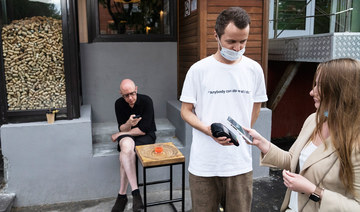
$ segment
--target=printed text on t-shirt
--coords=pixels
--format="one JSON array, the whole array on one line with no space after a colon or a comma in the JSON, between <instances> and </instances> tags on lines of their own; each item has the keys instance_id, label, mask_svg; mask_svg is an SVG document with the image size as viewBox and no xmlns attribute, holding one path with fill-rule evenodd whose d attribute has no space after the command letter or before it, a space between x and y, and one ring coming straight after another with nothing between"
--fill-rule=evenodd
<instances>
[{"instance_id":1,"label":"printed text on t-shirt","mask_svg":"<svg viewBox=\"0 0 360 212\"><path fill-rule=\"evenodd\" d=\"M246 90L232 89L228 89L230 90L222 90L208 91L209 94L219 94L234 93L239 93L250 94L250 91Z\"/></svg>"}]
</instances>

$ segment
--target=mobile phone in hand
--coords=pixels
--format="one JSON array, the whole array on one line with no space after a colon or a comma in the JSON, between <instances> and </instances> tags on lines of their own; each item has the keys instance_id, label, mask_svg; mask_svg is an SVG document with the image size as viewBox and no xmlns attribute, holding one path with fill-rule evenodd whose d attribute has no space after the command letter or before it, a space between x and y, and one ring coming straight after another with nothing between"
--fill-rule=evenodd
<instances>
[{"instance_id":1,"label":"mobile phone in hand","mask_svg":"<svg viewBox=\"0 0 360 212\"><path fill-rule=\"evenodd\" d=\"M137 115L133 116L133 119L137 119L141 117L141 115Z\"/></svg>"},{"instance_id":2,"label":"mobile phone in hand","mask_svg":"<svg viewBox=\"0 0 360 212\"><path fill-rule=\"evenodd\" d=\"M244 138L247 142L252 143L253 138L247 131L243 129L244 128L233 119L229 116L227 120L228 120L233 128Z\"/></svg>"}]
</instances>

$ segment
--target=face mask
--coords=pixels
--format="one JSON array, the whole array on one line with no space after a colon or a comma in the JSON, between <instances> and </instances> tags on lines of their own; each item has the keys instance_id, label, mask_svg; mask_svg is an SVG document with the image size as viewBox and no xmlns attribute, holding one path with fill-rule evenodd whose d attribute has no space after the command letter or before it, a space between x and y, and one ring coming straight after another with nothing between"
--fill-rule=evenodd
<instances>
[{"instance_id":1,"label":"face mask","mask_svg":"<svg viewBox=\"0 0 360 212\"><path fill-rule=\"evenodd\" d=\"M224 58L230 61L235 61L239 59L244 53L245 51L245 47L239 51L236 51L229 49L223 47L220 42L218 38L218 42L221 48L220 53Z\"/></svg>"}]
</instances>

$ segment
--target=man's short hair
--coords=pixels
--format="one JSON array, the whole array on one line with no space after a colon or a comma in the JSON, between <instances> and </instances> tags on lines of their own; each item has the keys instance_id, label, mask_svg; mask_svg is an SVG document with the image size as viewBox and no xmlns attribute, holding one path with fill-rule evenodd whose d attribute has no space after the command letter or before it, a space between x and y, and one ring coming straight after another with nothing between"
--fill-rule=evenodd
<instances>
[{"instance_id":1,"label":"man's short hair","mask_svg":"<svg viewBox=\"0 0 360 212\"><path fill-rule=\"evenodd\" d=\"M247 27L251 22L250 18L247 12L243 9L239 7L230 7L219 14L216 21L215 30L220 40L220 38L224 33L224 31L227 25L231 22L233 22L238 29L243 29Z\"/></svg>"}]
</instances>

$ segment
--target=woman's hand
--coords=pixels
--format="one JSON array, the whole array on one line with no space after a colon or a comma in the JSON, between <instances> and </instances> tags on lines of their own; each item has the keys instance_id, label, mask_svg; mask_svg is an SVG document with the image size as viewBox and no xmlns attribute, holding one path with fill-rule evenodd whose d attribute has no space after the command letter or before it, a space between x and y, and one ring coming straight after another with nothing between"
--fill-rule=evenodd
<instances>
[{"instance_id":1,"label":"woman's hand","mask_svg":"<svg viewBox=\"0 0 360 212\"><path fill-rule=\"evenodd\" d=\"M253 138L252 143L250 143L245 139L244 139L246 143L250 145L254 145L258 147L263 154L265 154L269 151L271 143L257 132L256 130L249 128L243 127Z\"/></svg>"},{"instance_id":2,"label":"woman's hand","mask_svg":"<svg viewBox=\"0 0 360 212\"><path fill-rule=\"evenodd\" d=\"M282 174L283 174L284 185L288 188L294 191L307 194L309 195L315 191L316 187L314 184L304 177L302 175L290 172L286 170L283 170Z\"/></svg>"}]
</instances>

